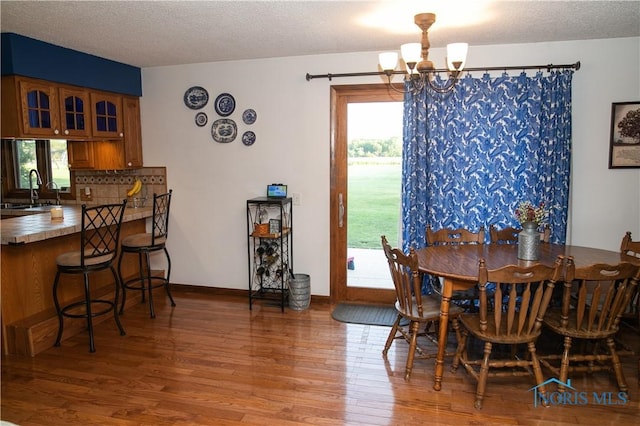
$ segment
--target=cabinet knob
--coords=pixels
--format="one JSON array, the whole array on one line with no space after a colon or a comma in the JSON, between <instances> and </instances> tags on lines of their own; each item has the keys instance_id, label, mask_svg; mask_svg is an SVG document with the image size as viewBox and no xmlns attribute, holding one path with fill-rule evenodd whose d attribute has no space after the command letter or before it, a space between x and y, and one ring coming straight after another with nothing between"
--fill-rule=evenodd
<instances>
[{"instance_id":1,"label":"cabinet knob","mask_svg":"<svg viewBox=\"0 0 640 426\"><path fill-rule=\"evenodd\" d=\"M127 163L128 167L132 167L132 162L129 162Z\"/></svg>"},{"instance_id":2,"label":"cabinet knob","mask_svg":"<svg viewBox=\"0 0 640 426\"><path fill-rule=\"evenodd\" d=\"M122 132L118 135L121 137L124 137L124 134Z\"/></svg>"},{"instance_id":3,"label":"cabinet knob","mask_svg":"<svg viewBox=\"0 0 640 426\"><path fill-rule=\"evenodd\" d=\"M58 135L60 133L58 129L55 129L54 132L55 135Z\"/></svg>"},{"instance_id":4,"label":"cabinet knob","mask_svg":"<svg viewBox=\"0 0 640 426\"><path fill-rule=\"evenodd\" d=\"M64 133L66 135L70 134L69 133L69 130L65 130Z\"/></svg>"}]
</instances>

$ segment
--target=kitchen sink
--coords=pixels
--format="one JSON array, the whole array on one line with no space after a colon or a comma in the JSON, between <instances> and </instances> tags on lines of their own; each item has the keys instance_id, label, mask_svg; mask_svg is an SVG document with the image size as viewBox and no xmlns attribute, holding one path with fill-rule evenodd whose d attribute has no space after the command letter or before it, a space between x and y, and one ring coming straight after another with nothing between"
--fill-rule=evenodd
<instances>
[{"instance_id":1,"label":"kitchen sink","mask_svg":"<svg viewBox=\"0 0 640 426\"><path fill-rule=\"evenodd\" d=\"M32 205L28 204L12 203L1 203L0 205L0 209L13 209L17 210L22 209L27 209L33 207L40 207L51 206L51 204L49 203L35 203Z\"/></svg>"},{"instance_id":2,"label":"kitchen sink","mask_svg":"<svg viewBox=\"0 0 640 426\"><path fill-rule=\"evenodd\" d=\"M4 203L0 204L0 209L23 209L31 207L29 206L31 205L27 204L7 203Z\"/></svg>"}]
</instances>

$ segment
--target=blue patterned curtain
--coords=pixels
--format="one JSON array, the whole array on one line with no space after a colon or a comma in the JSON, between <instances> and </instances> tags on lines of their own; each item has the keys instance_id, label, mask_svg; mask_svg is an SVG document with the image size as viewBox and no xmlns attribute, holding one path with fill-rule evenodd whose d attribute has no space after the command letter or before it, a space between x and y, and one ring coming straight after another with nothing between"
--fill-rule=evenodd
<instances>
[{"instance_id":1,"label":"blue patterned curtain","mask_svg":"<svg viewBox=\"0 0 640 426\"><path fill-rule=\"evenodd\" d=\"M512 77L505 75L492 79L487 73L481 79L468 75L461 79L452 93L442 95L431 92L428 88L415 95L405 94L404 109L403 187L402 194L403 249L425 246L426 223L436 229L464 227L474 231L485 225L488 242L490 223L500 227L519 225L513 214L519 202L528 200L536 204L542 202L550 209L551 243L565 243L569 192L571 141L571 82L573 71L550 72L546 77L541 71L532 77L525 73Z\"/></svg>"}]
</instances>

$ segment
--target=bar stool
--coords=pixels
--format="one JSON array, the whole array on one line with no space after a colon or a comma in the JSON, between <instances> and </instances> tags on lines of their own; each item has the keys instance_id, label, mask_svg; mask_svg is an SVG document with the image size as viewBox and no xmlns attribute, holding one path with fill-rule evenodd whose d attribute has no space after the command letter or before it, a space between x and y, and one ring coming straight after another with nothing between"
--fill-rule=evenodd
<instances>
[{"instance_id":1,"label":"bar stool","mask_svg":"<svg viewBox=\"0 0 640 426\"><path fill-rule=\"evenodd\" d=\"M126 334L119 320L117 307L118 303L120 284L120 279L113 266L113 262L116 256L122 220L126 204L126 200L121 204L107 204L89 208L82 204L81 231L80 235L81 241L80 250L61 254L56 258L57 270L53 285L53 298L59 321L59 328L56 340L55 346L60 346L64 325L64 317L77 318L86 318L89 335L89 342L90 352L95 352L93 318L105 314L113 310L115 322L122 336ZM61 274L82 274L84 283L84 299L69 304L65 306L61 306L58 296L58 289ZM110 269L115 281L115 295L113 301L100 298L92 298L90 289L89 274L100 271ZM101 306L100 310L93 310L94 306Z\"/></svg>"},{"instance_id":2,"label":"bar stool","mask_svg":"<svg viewBox=\"0 0 640 426\"><path fill-rule=\"evenodd\" d=\"M160 195L154 193L153 200L153 209L152 228L150 233L141 233L128 236L123 239L118 264L118 270L123 290L123 296L120 311L122 315L126 299L126 290L140 290L142 294L142 302L145 303L145 292L148 291L149 306L151 318L155 318L152 289L163 286L171 302L172 307L176 306L170 291L170 284L171 262L166 246L168 231L169 212L172 190ZM122 276L121 266L124 253L133 253L138 255L139 267L139 276L130 279L125 281ZM160 250L164 251L168 265L166 278L162 276L151 276L150 253Z\"/></svg>"}]
</instances>

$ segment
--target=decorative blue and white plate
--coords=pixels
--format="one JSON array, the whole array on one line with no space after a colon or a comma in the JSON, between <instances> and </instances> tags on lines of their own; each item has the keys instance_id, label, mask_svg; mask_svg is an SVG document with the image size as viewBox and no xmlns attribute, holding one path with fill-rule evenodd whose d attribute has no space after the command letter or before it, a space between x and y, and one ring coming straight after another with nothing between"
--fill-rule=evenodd
<instances>
[{"instance_id":1,"label":"decorative blue and white plate","mask_svg":"<svg viewBox=\"0 0 640 426\"><path fill-rule=\"evenodd\" d=\"M249 146L253 145L256 139L256 134L252 131L247 131L243 133L242 137L242 141L244 145Z\"/></svg>"},{"instance_id":2,"label":"decorative blue and white plate","mask_svg":"<svg viewBox=\"0 0 640 426\"><path fill-rule=\"evenodd\" d=\"M257 118L257 114L255 110L251 109L246 109L243 113L242 118L244 123L249 125L254 124Z\"/></svg>"},{"instance_id":3,"label":"decorative blue and white plate","mask_svg":"<svg viewBox=\"0 0 640 426\"><path fill-rule=\"evenodd\" d=\"M196 114L195 118L195 122L198 127L202 127L205 126L208 120L208 119L207 115L203 112L200 112Z\"/></svg>"},{"instance_id":4,"label":"decorative blue and white plate","mask_svg":"<svg viewBox=\"0 0 640 426\"><path fill-rule=\"evenodd\" d=\"M222 93L216 98L214 106L216 112L222 117L226 117L232 114L235 109L235 100L232 95L226 93Z\"/></svg>"},{"instance_id":5,"label":"decorative blue and white plate","mask_svg":"<svg viewBox=\"0 0 640 426\"><path fill-rule=\"evenodd\" d=\"M207 90L199 86L193 86L186 91L184 95L184 102L187 107L194 110L200 109L204 107L208 103L209 97Z\"/></svg>"},{"instance_id":6,"label":"decorative blue and white plate","mask_svg":"<svg viewBox=\"0 0 640 426\"><path fill-rule=\"evenodd\" d=\"M214 121L212 125L211 132L214 141L221 143L227 143L231 142L236 139L237 133L237 127L235 121L228 119L219 119Z\"/></svg>"}]
</instances>

